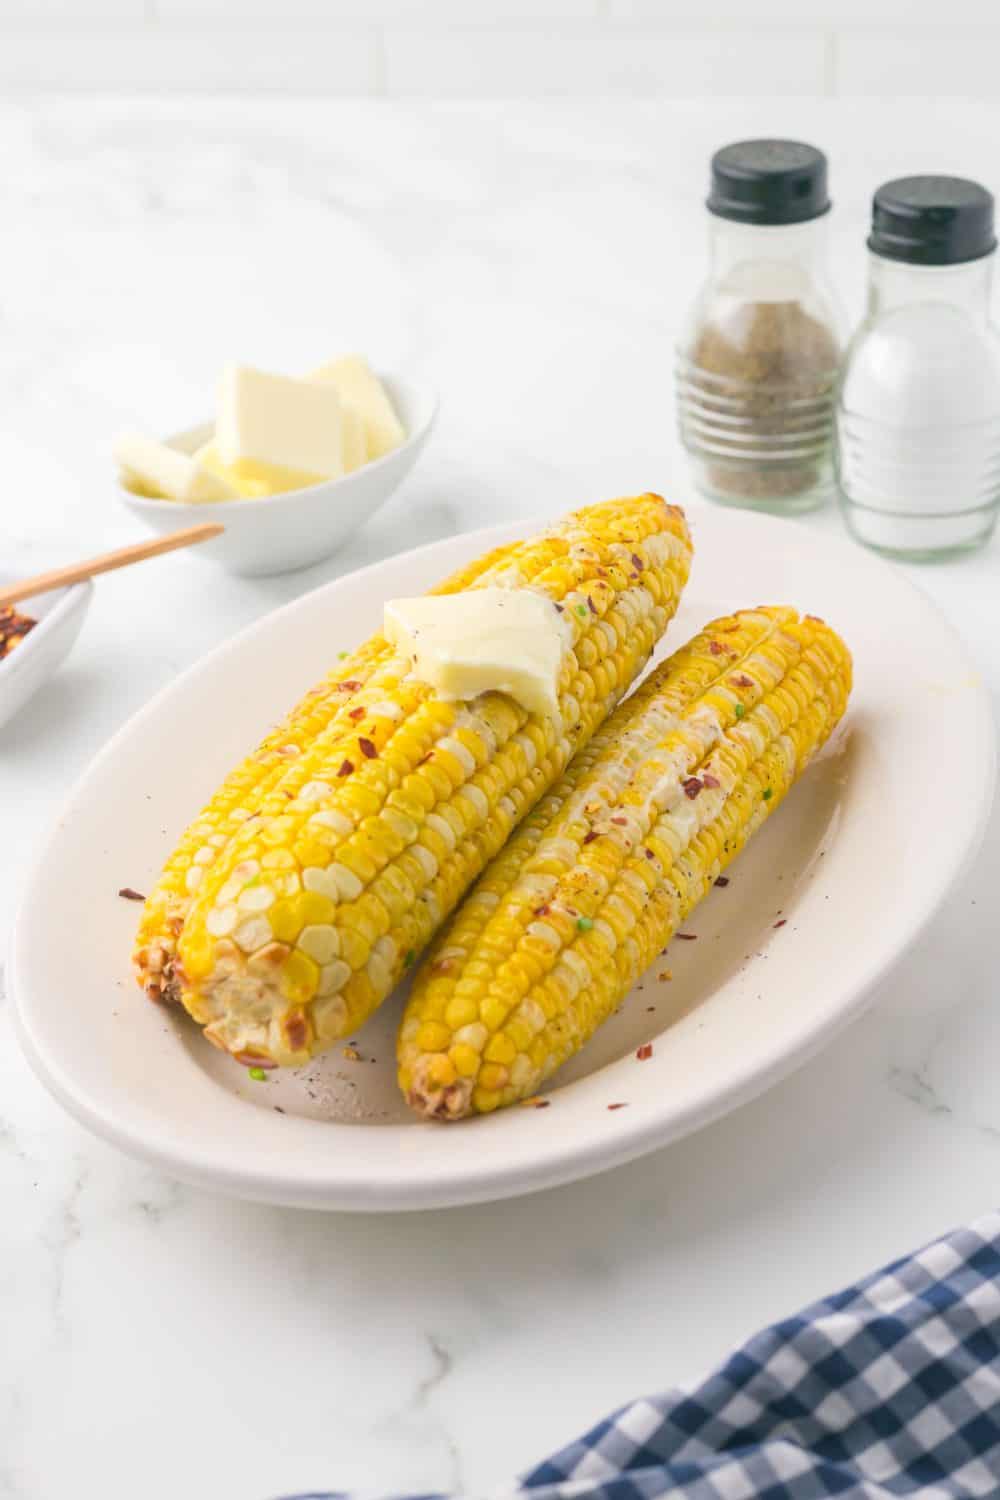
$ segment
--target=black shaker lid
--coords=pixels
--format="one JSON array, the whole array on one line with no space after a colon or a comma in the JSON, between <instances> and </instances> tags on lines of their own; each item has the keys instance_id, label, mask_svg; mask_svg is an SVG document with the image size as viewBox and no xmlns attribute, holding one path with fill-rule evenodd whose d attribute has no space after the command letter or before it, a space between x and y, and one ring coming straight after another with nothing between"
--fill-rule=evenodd
<instances>
[{"instance_id":1,"label":"black shaker lid","mask_svg":"<svg viewBox=\"0 0 1000 1500\"><path fill-rule=\"evenodd\" d=\"M997 243L994 231L994 199L990 192L972 180L948 176L928 175L902 178L883 184L874 195L869 249L882 257L922 265L947 265L975 260L993 252Z\"/></svg>"},{"instance_id":2,"label":"black shaker lid","mask_svg":"<svg viewBox=\"0 0 1000 1500\"><path fill-rule=\"evenodd\" d=\"M822 216L830 209L827 181L827 160L823 152L807 144L786 140L762 139L733 143L714 153L711 164L711 190L706 204L712 213L725 219L759 225L779 225L799 223Z\"/></svg>"}]
</instances>

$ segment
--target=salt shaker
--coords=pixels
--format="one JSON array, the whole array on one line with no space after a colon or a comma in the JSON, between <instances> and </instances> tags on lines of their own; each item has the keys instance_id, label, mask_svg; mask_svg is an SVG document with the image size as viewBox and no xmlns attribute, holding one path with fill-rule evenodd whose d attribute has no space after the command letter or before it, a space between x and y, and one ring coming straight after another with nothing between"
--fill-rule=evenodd
<instances>
[{"instance_id":1,"label":"salt shaker","mask_svg":"<svg viewBox=\"0 0 1000 1500\"><path fill-rule=\"evenodd\" d=\"M829 201L825 154L810 145L786 140L749 140L724 147L712 157L709 209L711 268L676 351L675 382L681 440L692 462L695 484L706 496L721 503L789 514L820 506L834 492L831 449L835 394L843 336L843 317L825 265Z\"/></svg>"},{"instance_id":2,"label":"salt shaker","mask_svg":"<svg viewBox=\"0 0 1000 1500\"><path fill-rule=\"evenodd\" d=\"M890 555L919 561L979 547L991 536L1000 504L1000 341L988 318L996 245L993 196L977 182L947 176L917 176L890 181L878 189L873 202L867 315L850 346L845 364L836 419L836 458L841 504L848 528L859 541Z\"/></svg>"}]
</instances>

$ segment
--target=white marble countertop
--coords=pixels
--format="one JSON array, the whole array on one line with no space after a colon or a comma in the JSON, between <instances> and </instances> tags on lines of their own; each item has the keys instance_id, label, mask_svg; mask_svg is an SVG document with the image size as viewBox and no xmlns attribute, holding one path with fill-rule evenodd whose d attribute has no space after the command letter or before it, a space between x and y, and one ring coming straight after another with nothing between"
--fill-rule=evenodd
<instances>
[{"instance_id":1,"label":"white marble countertop","mask_svg":"<svg viewBox=\"0 0 1000 1500\"><path fill-rule=\"evenodd\" d=\"M173 430L208 411L216 369L233 356L294 371L352 345L439 386L443 419L414 477L341 556L302 575L238 582L181 555L104 579L72 660L0 739L0 923L10 923L23 873L66 789L113 730L167 680L235 630L316 583L407 546L483 523L649 486L691 502L673 434L670 377L672 335L704 266L700 202L710 149L747 133L797 134L827 147L833 164L835 272L854 317L860 309L866 200L881 178L930 167L993 180L1000 110L982 102L928 111L918 102L507 104L90 101L80 98L0 111L0 366L3 565L26 570L134 538L132 522L113 502L109 437L125 422ZM0 1500L47 1500L62 1494L251 1500L320 1486L487 1491L630 1396L695 1374L758 1325L996 1202L1000 1149L997 883L1000 878L1000 820L995 816L977 865L859 1023L809 1066L740 1113L647 1160L592 1181L513 1203L394 1218L312 1215L220 1200L162 1179L85 1135L48 1098L23 1062L0 1004ZM1000 689L998 545L970 560L910 572L962 631L995 695ZM840 520L826 513L806 524L834 532Z\"/></svg>"}]
</instances>

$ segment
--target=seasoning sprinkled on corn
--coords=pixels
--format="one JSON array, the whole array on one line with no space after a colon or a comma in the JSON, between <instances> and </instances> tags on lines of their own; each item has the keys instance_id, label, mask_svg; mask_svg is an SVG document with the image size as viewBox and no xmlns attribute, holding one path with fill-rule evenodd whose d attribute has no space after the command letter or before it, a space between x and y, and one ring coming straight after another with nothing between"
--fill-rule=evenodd
<instances>
[{"instance_id":1,"label":"seasoning sprinkled on corn","mask_svg":"<svg viewBox=\"0 0 1000 1500\"><path fill-rule=\"evenodd\" d=\"M489 693L468 702L443 700L409 674L409 658L391 654L374 662L352 705L366 708L362 738L351 720L338 719L298 755L256 802L257 815L231 835L192 896L178 941L176 973L183 1003L212 1042L231 1053L295 1065L354 1031L401 979L408 954L418 955L515 827L562 773L636 679L675 610L690 564L690 542L683 514L652 494L581 509L537 539L512 546L506 558L472 586L529 587L563 607L569 628L559 686L559 720L528 712L504 692ZM589 597L595 606L576 619L576 605Z\"/></svg>"},{"instance_id":2,"label":"seasoning sprinkled on corn","mask_svg":"<svg viewBox=\"0 0 1000 1500\"><path fill-rule=\"evenodd\" d=\"M717 621L669 659L616 711L494 861L438 940L417 978L401 1024L398 1047L401 1090L417 1113L444 1121L491 1111L535 1095L543 1084L605 1021L675 933L677 929L785 794L835 727L844 711L852 679L848 649L831 629L785 608L760 608ZM721 633L733 652L724 656L711 648ZM648 1042L635 1053L640 1062L653 1054ZM739 660L739 677L730 675L733 656Z\"/></svg>"}]
</instances>

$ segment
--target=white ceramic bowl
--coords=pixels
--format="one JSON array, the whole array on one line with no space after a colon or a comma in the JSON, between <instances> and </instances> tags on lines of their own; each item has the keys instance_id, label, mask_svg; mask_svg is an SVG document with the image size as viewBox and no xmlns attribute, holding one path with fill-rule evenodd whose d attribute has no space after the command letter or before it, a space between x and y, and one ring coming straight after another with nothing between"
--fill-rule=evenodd
<instances>
[{"instance_id":1,"label":"white ceramic bowl","mask_svg":"<svg viewBox=\"0 0 1000 1500\"><path fill-rule=\"evenodd\" d=\"M408 434L400 447L344 477L267 498L204 504L190 504L139 496L119 482L119 493L125 506L147 527L161 534L202 522L219 522L226 528L222 535L196 548L197 555L241 576L261 576L288 572L317 562L333 553L385 503L412 468L432 429L438 403L431 390L382 373L381 378ZM167 438L166 442L184 452L193 452L212 436L210 423Z\"/></svg>"},{"instance_id":2,"label":"white ceramic bowl","mask_svg":"<svg viewBox=\"0 0 1000 1500\"><path fill-rule=\"evenodd\" d=\"M7 657L0 659L0 725L6 723L29 700L61 663L71 648L79 632L93 593L93 581L87 580L65 588L52 591L14 606L18 611L35 619L38 623L11 652Z\"/></svg>"}]
</instances>

